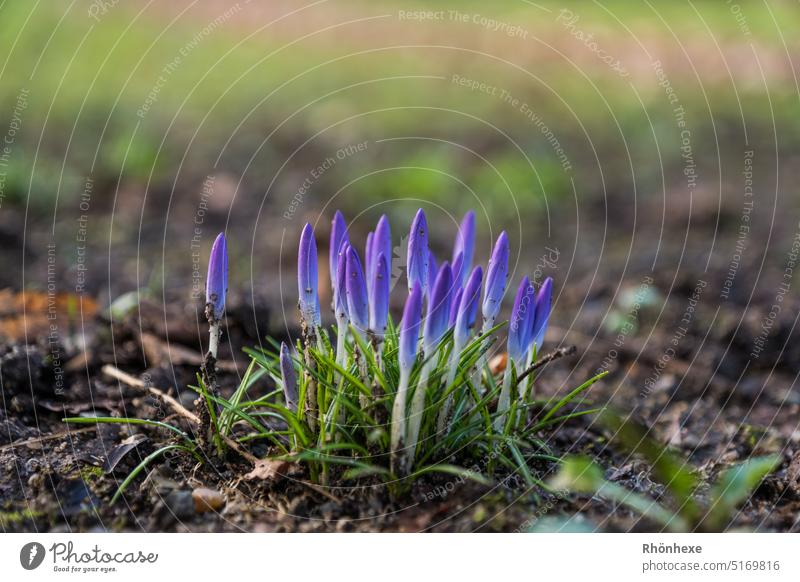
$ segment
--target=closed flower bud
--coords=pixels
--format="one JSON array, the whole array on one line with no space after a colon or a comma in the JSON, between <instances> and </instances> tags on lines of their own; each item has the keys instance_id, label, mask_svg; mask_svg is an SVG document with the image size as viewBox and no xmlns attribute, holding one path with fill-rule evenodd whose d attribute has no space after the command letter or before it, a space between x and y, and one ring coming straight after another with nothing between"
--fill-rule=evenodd
<instances>
[{"instance_id":1,"label":"closed flower bud","mask_svg":"<svg viewBox=\"0 0 800 582\"><path fill-rule=\"evenodd\" d=\"M334 307L337 320L349 320L349 311L347 303L347 296L346 283L347 279L346 264L347 251L350 247L349 243L344 242L340 249L337 259L336 272L337 275L334 290L334 295L335 303Z\"/></svg>"},{"instance_id":2,"label":"closed flower bud","mask_svg":"<svg viewBox=\"0 0 800 582\"><path fill-rule=\"evenodd\" d=\"M521 281L516 294L509 323L507 347L509 357L516 362L520 362L527 351L529 340L531 336L531 313L533 310L533 289L527 276Z\"/></svg>"},{"instance_id":3,"label":"closed flower bud","mask_svg":"<svg viewBox=\"0 0 800 582\"><path fill-rule=\"evenodd\" d=\"M536 346L537 352L541 350L551 311L552 291L552 278L548 277L543 283L535 299L535 314L533 320L532 330L531 334L532 344Z\"/></svg>"},{"instance_id":4,"label":"closed flower bud","mask_svg":"<svg viewBox=\"0 0 800 582\"><path fill-rule=\"evenodd\" d=\"M446 261L439 270L430 294L423 335L424 346L427 357L435 349L443 335L447 330L449 318L453 284L451 267Z\"/></svg>"},{"instance_id":5,"label":"closed flower bud","mask_svg":"<svg viewBox=\"0 0 800 582\"><path fill-rule=\"evenodd\" d=\"M220 233L215 240L212 247L209 260L206 290L206 313L209 321L218 321L222 316L224 312L227 289L228 263L226 244L226 240L223 233Z\"/></svg>"},{"instance_id":6,"label":"closed flower bud","mask_svg":"<svg viewBox=\"0 0 800 582\"><path fill-rule=\"evenodd\" d=\"M426 279L426 283L425 294L428 295L436 279L438 272L437 262L433 253L434 252L429 251L428 262L428 273Z\"/></svg>"},{"instance_id":7,"label":"closed flower bud","mask_svg":"<svg viewBox=\"0 0 800 582\"><path fill-rule=\"evenodd\" d=\"M298 258L298 277L299 307L304 323L309 326L316 327L320 325L321 321L318 294L318 275L317 252L313 229L310 224L306 224L301 235Z\"/></svg>"},{"instance_id":8,"label":"closed flower bud","mask_svg":"<svg viewBox=\"0 0 800 582\"><path fill-rule=\"evenodd\" d=\"M335 305L335 295L337 272L337 268L339 252L343 243L349 243L346 224L343 216L341 212L337 210L332 220L330 237L329 258L329 268L330 272L332 293L334 293L334 307Z\"/></svg>"},{"instance_id":9,"label":"closed flower bud","mask_svg":"<svg viewBox=\"0 0 800 582\"><path fill-rule=\"evenodd\" d=\"M426 218L422 209L419 209L412 224L410 232L408 246L407 273L409 292L413 289L415 283L419 283L421 289L424 293L426 289L429 266L428 230Z\"/></svg>"},{"instance_id":10,"label":"closed flower bud","mask_svg":"<svg viewBox=\"0 0 800 582\"><path fill-rule=\"evenodd\" d=\"M399 334L398 357L401 373L410 373L416 359L417 349L419 337L419 330L421 321L423 296L420 284L416 281L406 301L400 327Z\"/></svg>"},{"instance_id":11,"label":"closed flower bud","mask_svg":"<svg viewBox=\"0 0 800 582\"><path fill-rule=\"evenodd\" d=\"M451 302L451 306L449 318L448 325L451 329L455 324L457 317L461 299L464 289L462 288L457 288L453 296L453 300Z\"/></svg>"},{"instance_id":12,"label":"closed flower bud","mask_svg":"<svg viewBox=\"0 0 800 582\"><path fill-rule=\"evenodd\" d=\"M374 250L373 242L374 238L374 232L369 232L367 236L365 248L365 275L367 281L371 281L374 268L374 260L375 258L373 254Z\"/></svg>"},{"instance_id":13,"label":"closed flower bud","mask_svg":"<svg viewBox=\"0 0 800 582\"><path fill-rule=\"evenodd\" d=\"M457 273L455 267L456 259L459 254L463 254L463 266L461 279L457 281L462 287L465 283L472 265L474 254L476 226L475 225L475 212L470 210L463 218L460 224L458 233L455 241L453 253L453 265L454 277Z\"/></svg>"},{"instance_id":14,"label":"closed flower bud","mask_svg":"<svg viewBox=\"0 0 800 582\"><path fill-rule=\"evenodd\" d=\"M375 263L373 278L370 283L369 322L372 333L381 338L384 336L386 329L388 316L389 306L390 284L387 260L383 253L379 253Z\"/></svg>"},{"instance_id":15,"label":"closed flower bud","mask_svg":"<svg viewBox=\"0 0 800 582\"><path fill-rule=\"evenodd\" d=\"M280 348L280 356L279 360L281 377L283 385L284 396L287 408L293 412L297 412L298 392L297 379L294 366L289 349L286 343L282 342Z\"/></svg>"},{"instance_id":16,"label":"closed flower bud","mask_svg":"<svg viewBox=\"0 0 800 582\"><path fill-rule=\"evenodd\" d=\"M386 215L382 215L378 222L374 233L372 249L372 253L375 260L373 264L377 264L377 257L382 253L386 260L387 270L390 274L392 269L392 261L393 253L390 224Z\"/></svg>"},{"instance_id":17,"label":"closed flower bud","mask_svg":"<svg viewBox=\"0 0 800 582\"><path fill-rule=\"evenodd\" d=\"M475 322L480 296L481 287L483 275L483 269L478 265L472 272L462 293L454 330L454 335L455 341L460 345L464 345Z\"/></svg>"},{"instance_id":18,"label":"closed flower bud","mask_svg":"<svg viewBox=\"0 0 800 582\"><path fill-rule=\"evenodd\" d=\"M459 253L454 259L452 267L453 282L454 288L458 289L462 288L466 281L466 277L463 272L465 268L463 263L464 257L463 253Z\"/></svg>"},{"instance_id":19,"label":"closed flower bud","mask_svg":"<svg viewBox=\"0 0 800 582\"><path fill-rule=\"evenodd\" d=\"M482 308L483 318L492 326L500 310L507 283L509 254L509 242L504 230L496 241L488 267L485 288L485 294Z\"/></svg>"},{"instance_id":20,"label":"closed flower bud","mask_svg":"<svg viewBox=\"0 0 800 582\"><path fill-rule=\"evenodd\" d=\"M367 291L364 275L359 257L355 249L351 246L347 248L346 257L346 289L348 310L350 319L353 325L361 332L366 332L369 326L369 315Z\"/></svg>"}]
</instances>

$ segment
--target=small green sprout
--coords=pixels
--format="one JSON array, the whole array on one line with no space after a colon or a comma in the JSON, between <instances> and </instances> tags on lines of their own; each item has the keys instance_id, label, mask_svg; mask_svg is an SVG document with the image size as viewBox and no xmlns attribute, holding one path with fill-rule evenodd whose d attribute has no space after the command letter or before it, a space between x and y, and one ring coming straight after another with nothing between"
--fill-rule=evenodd
<instances>
[{"instance_id":1,"label":"small green sprout","mask_svg":"<svg viewBox=\"0 0 800 582\"><path fill-rule=\"evenodd\" d=\"M737 507L747 500L764 478L774 470L780 461L780 456L772 455L749 459L724 471L712 485L704 503L698 493L699 483L695 469L670 450L649 437L644 427L609 410L605 410L599 415L600 423L614 433L613 441L628 453L641 456L651 465L654 477L665 486L672 502L668 506L637 492L627 490L619 484L606 480L602 469L589 457L577 455L565 458L558 473L548 482L552 488L601 497L628 507L667 530L679 532L694 531L724 531L730 523Z\"/></svg>"}]
</instances>

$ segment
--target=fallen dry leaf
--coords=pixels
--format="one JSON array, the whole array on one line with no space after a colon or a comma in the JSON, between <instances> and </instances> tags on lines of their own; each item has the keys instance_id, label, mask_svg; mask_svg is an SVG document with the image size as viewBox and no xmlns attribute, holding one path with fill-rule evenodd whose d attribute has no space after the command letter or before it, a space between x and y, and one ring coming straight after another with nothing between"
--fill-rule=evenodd
<instances>
[{"instance_id":1,"label":"fallen dry leaf","mask_svg":"<svg viewBox=\"0 0 800 582\"><path fill-rule=\"evenodd\" d=\"M286 475L292 463L283 460L261 459L255 465L253 470L244 477L248 480L273 480Z\"/></svg>"},{"instance_id":2,"label":"fallen dry leaf","mask_svg":"<svg viewBox=\"0 0 800 582\"><path fill-rule=\"evenodd\" d=\"M107 474L113 471L122 459L126 455L140 444L148 440L146 436L141 434L135 434L123 440L110 451L103 465L103 469Z\"/></svg>"},{"instance_id":3,"label":"fallen dry leaf","mask_svg":"<svg viewBox=\"0 0 800 582\"><path fill-rule=\"evenodd\" d=\"M53 322L58 322L63 325L79 327L81 323L93 320L99 306L92 298L68 293L56 293L52 295L45 292L28 290L17 293L9 289L2 289L0 293L0 339L8 341L19 341L49 335Z\"/></svg>"}]
</instances>

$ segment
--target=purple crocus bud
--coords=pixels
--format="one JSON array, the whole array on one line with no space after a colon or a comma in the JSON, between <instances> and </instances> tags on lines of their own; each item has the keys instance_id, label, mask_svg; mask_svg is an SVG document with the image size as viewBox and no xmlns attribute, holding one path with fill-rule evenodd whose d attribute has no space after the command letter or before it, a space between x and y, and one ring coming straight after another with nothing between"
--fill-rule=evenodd
<instances>
[{"instance_id":1,"label":"purple crocus bud","mask_svg":"<svg viewBox=\"0 0 800 582\"><path fill-rule=\"evenodd\" d=\"M210 322L220 320L224 312L227 289L228 263L226 241L223 233L219 233L212 246L209 260L206 290L206 315Z\"/></svg>"},{"instance_id":2,"label":"purple crocus bud","mask_svg":"<svg viewBox=\"0 0 800 582\"><path fill-rule=\"evenodd\" d=\"M438 344L443 334L447 331L453 287L452 270L446 261L439 270L431 291L428 303L428 307L423 334L424 349L427 355L431 354Z\"/></svg>"},{"instance_id":3,"label":"purple crocus bud","mask_svg":"<svg viewBox=\"0 0 800 582\"><path fill-rule=\"evenodd\" d=\"M297 412L298 392L296 373L289 349L286 343L282 342L280 348L280 354L279 361L281 377L283 385L284 396L287 408L293 412Z\"/></svg>"},{"instance_id":4,"label":"purple crocus bud","mask_svg":"<svg viewBox=\"0 0 800 582\"><path fill-rule=\"evenodd\" d=\"M351 246L345 240L340 248L337 258L336 271L336 280L334 290L334 295L335 303L334 308L337 321L345 321L349 320L349 311L347 303L347 296L346 283L347 279L346 268L346 263L347 251Z\"/></svg>"},{"instance_id":5,"label":"purple crocus bud","mask_svg":"<svg viewBox=\"0 0 800 582\"><path fill-rule=\"evenodd\" d=\"M454 246L453 255L454 275L456 274L455 267L455 262L458 255L463 253L463 266L462 277L458 284L464 286L471 267L474 255L475 239L475 234L476 230L475 223L475 212L471 210L464 215L460 224L459 229Z\"/></svg>"},{"instance_id":6,"label":"purple crocus bud","mask_svg":"<svg viewBox=\"0 0 800 582\"><path fill-rule=\"evenodd\" d=\"M329 265L331 281L331 287L334 291L334 295L336 287L337 267L339 253L342 243L349 242L347 231L347 227L343 216L341 212L337 210L332 220L330 237L329 258Z\"/></svg>"},{"instance_id":7,"label":"purple crocus bud","mask_svg":"<svg viewBox=\"0 0 800 582\"><path fill-rule=\"evenodd\" d=\"M531 339L537 351L541 350L551 311L552 291L552 278L548 277L543 283L536 297L534 306L535 314L533 320L531 335Z\"/></svg>"},{"instance_id":8,"label":"purple crocus bud","mask_svg":"<svg viewBox=\"0 0 800 582\"><path fill-rule=\"evenodd\" d=\"M506 232L502 231L495 244L491 258L488 264L484 298L482 309L484 320L492 326L500 310L507 283L509 252L509 244Z\"/></svg>"},{"instance_id":9,"label":"purple crocus bud","mask_svg":"<svg viewBox=\"0 0 800 582\"><path fill-rule=\"evenodd\" d=\"M529 279L526 275L520 283L514 301L509 325L507 346L509 357L514 361L518 363L522 360L527 350L531 333L531 311L533 311L533 290Z\"/></svg>"},{"instance_id":10,"label":"purple crocus bud","mask_svg":"<svg viewBox=\"0 0 800 582\"><path fill-rule=\"evenodd\" d=\"M412 223L408 245L407 273L409 292L413 289L415 283L419 283L423 292L426 292L429 267L428 229L425 215L422 209L419 209Z\"/></svg>"},{"instance_id":11,"label":"purple crocus bud","mask_svg":"<svg viewBox=\"0 0 800 582\"><path fill-rule=\"evenodd\" d=\"M480 296L483 273L483 269L478 265L472 272L462 293L454 330L454 341L460 345L464 345L475 322Z\"/></svg>"},{"instance_id":12,"label":"purple crocus bud","mask_svg":"<svg viewBox=\"0 0 800 582\"><path fill-rule=\"evenodd\" d=\"M465 268L463 263L464 259L463 253L458 253L454 260L452 267L453 283L454 287L458 289L462 288L466 279L466 277L463 272Z\"/></svg>"},{"instance_id":13,"label":"purple crocus bud","mask_svg":"<svg viewBox=\"0 0 800 582\"><path fill-rule=\"evenodd\" d=\"M374 260L375 258L373 254L374 250L373 242L374 240L374 234L372 231L367 234L365 253L365 272L367 281L371 281L374 267Z\"/></svg>"},{"instance_id":14,"label":"purple crocus bud","mask_svg":"<svg viewBox=\"0 0 800 582\"><path fill-rule=\"evenodd\" d=\"M318 294L318 274L317 251L313 228L307 223L302 231L299 248L298 261L298 277L299 307L303 321L306 325L314 327L320 325L321 321Z\"/></svg>"},{"instance_id":15,"label":"purple crocus bud","mask_svg":"<svg viewBox=\"0 0 800 582\"><path fill-rule=\"evenodd\" d=\"M451 302L451 306L448 324L448 327L452 328L455 324L459 309L460 305L461 298L463 294L464 288L457 288ZM454 277L455 280L455 274Z\"/></svg>"},{"instance_id":16,"label":"purple crocus bud","mask_svg":"<svg viewBox=\"0 0 800 582\"><path fill-rule=\"evenodd\" d=\"M406 301L399 331L398 357L401 374L406 374L410 372L415 362L419 337L419 330L421 321L423 293L420 283L416 281Z\"/></svg>"},{"instance_id":17,"label":"purple crocus bud","mask_svg":"<svg viewBox=\"0 0 800 582\"><path fill-rule=\"evenodd\" d=\"M372 249L374 260L372 265L377 265L377 258L381 253L385 257L387 265L387 271L391 273L391 265L393 254L390 225L386 215L382 215L378 222L374 233Z\"/></svg>"},{"instance_id":18,"label":"purple crocus bud","mask_svg":"<svg viewBox=\"0 0 800 582\"><path fill-rule=\"evenodd\" d=\"M428 274L426 280L426 287L425 291L426 295L429 293L436 279L438 272L437 262L433 253L434 252L429 251L428 264Z\"/></svg>"},{"instance_id":19,"label":"purple crocus bud","mask_svg":"<svg viewBox=\"0 0 800 582\"><path fill-rule=\"evenodd\" d=\"M346 291L349 316L352 323L359 331L364 332L368 329L369 323L369 314L367 292L365 280L360 260L356 251L352 246L349 246L346 252Z\"/></svg>"},{"instance_id":20,"label":"purple crocus bud","mask_svg":"<svg viewBox=\"0 0 800 582\"><path fill-rule=\"evenodd\" d=\"M386 258L382 252L377 257L375 264L373 278L370 283L369 322L372 333L381 338L384 336L386 330L389 307L390 283L388 267Z\"/></svg>"},{"instance_id":21,"label":"purple crocus bud","mask_svg":"<svg viewBox=\"0 0 800 582\"><path fill-rule=\"evenodd\" d=\"M524 302L525 306L525 319L522 323L525 330L522 347L524 353L530 352L534 337L533 333L535 325L535 313L536 291L532 283L529 283Z\"/></svg>"}]
</instances>

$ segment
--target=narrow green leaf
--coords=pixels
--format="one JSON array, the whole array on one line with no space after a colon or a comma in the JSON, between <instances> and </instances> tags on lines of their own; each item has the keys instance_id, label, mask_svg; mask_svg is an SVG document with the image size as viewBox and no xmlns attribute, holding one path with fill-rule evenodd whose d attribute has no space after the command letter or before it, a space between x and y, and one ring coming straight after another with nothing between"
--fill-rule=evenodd
<instances>
[{"instance_id":1,"label":"narrow green leaf","mask_svg":"<svg viewBox=\"0 0 800 582\"><path fill-rule=\"evenodd\" d=\"M625 418L610 409L605 409L597 418L612 434L612 441L621 445L628 453L641 455L652 467L656 479L666 486L676 501L682 515L690 522L694 522L698 516L698 506L693 496L698 485L698 480L690 464L679 457L666 446L659 443L649 436L646 428L629 418Z\"/></svg>"},{"instance_id":2,"label":"narrow green leaf","mask_svg":"<svg viewBox=\"0 0 800 582\"><path fill-rule=\"evenodd\" d=\"M736 507L746 500L769 473L773 471L780 461L780 456L775 455L749 459L728 469L722 473L712 489L710 494L712 501L707 514L706 524L713 529L719 530L725 527Z\"/></svg>"}]
</instances>

